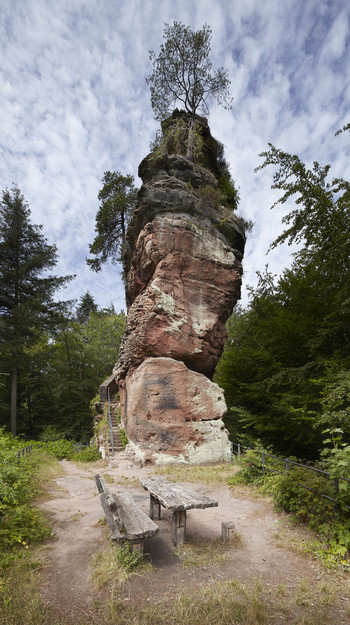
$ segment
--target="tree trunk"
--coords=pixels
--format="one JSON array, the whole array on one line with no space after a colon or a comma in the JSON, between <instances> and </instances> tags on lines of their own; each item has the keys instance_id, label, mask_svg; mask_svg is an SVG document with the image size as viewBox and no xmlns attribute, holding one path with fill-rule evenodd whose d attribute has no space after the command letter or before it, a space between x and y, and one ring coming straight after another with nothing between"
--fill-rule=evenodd
<instances>
[{"instance_id":1,"label":"tree trunk","mask_svg":"<svg viewBox=\"0 0 350 625\"><path fill-rule=\"evenodd\" d=\"M187 158L191 161L193 161L193 156L194 136L194 132L195 122L194 117L192 117L190 122L189 131L188 129L187 149L186 158Z\"/></svg>"},{"instance_id":2,"label":"tree trunk","mask_svg":"<svg viewBox=\"0 0 350 625\"><path fill-rule=\"evenodd\" d=\"M17 370L12 373L11 388L11 433L16 437L17 415Z\"/></svg>"}]
</instances>

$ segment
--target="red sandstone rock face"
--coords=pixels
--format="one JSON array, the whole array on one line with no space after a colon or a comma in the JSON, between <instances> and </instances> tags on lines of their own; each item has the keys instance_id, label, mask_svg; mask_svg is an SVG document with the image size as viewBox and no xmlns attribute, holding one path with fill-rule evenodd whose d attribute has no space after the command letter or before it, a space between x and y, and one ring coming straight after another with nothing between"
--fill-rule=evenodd
<instances>
[{"instance_id":1,"label":"red sandstone rock face","mask_svg":"<svg viewBox=\"0 0 350 625\"><path fill-rule=\"evenodd\" d=\"M127 375L120 388L121 394L121 406L124 417L124 425L137 456L143 462L150 460L162 461L170 459L181 461L227 461L229 457L226 430L221 419L227 410L222 389L200 374L189 370L183 363L169 358L148 358L132 373Z\"/></svg>"},{"instance_id":2,"label":"red sandstone rock face","mask_svg":"<svg viewBox=\"0 0 350 625\"><path fill-rule=\"evenodd\" d=\"M128 305L127 328L114 373L118 381L121 395L122 419L132 449L142 461L165 462L178 461L195 462L228 460L230 448L227 433L221 418L226 410L223 393L210 379L222 351L226 335L225 324L240 294L244 237L240 223L231 211L213 202L216 181L212 173L178 155L162 156L158 161L151 156L147 157L140 168L144 183L134 215L129 225L125 257L128 271L126 292ZM201 185L205 187L206 193L201 193Z\"/></svg>"},{"instance_id":3,"label":"red sandstone rock face","mask_svg":"<svg viewBox=\"0 0 350 625\"><path fill-rule=\"evenodd\" d=\"M197 219L191 219L185 215L172 215L166 214L157 217L141 231L136 246L129 281L133 286L134 293L138 292L128 314L128 337L121 350L118 367L118 375L135 368L146 358L152 356L173 358L182 361L191 369L211 376L221 353L226 336L225 323L239 295L241 282L240 265L231 249L202 226Z\"/></svg>"}]
</instances>

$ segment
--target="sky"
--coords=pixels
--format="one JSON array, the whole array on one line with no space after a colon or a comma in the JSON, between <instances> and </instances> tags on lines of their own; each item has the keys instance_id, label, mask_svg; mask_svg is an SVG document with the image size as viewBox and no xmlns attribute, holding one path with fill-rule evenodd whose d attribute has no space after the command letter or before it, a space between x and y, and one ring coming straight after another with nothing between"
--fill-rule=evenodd
<instances>
[{"instance_id":1,"label":"sky","mask_svg":"<svg viewBox=\"0 0 350 625\"><path fill-rule=\"evenodd\" d=\"M105 265L99 274L91 271L85 261L95 235L94 230L101 180L106 170L135 175L135 185L142 185L137 173L140 161L146 156L159 125L154 119L146 78L152 71L148 50L158 51L163 39L164 24L179 21L197 31L207 23L212 29L211 58L214 70L222 66L228 70L233 98L233 109L226 110L213 103L209 107L209 123L213 136L224 144L226 158L240 194L239 215L254 222L254 229L248 237L243 265L242 305L248 305L248 286L257 285L257 272L263 272L267 264L276 277L291 264L293 248L285 244L266 254L270 245L283 229L282 218L289 206L270 208L280 194L271 188L274 170L270 167L254 173L269 142L286 152L296 154L310 166L315 159L321 164L331 163L333 175L350 179L349 132L334 137L336 131L350 121L350 61L349 28L350 6L347 0L84 0L2 0L0 10L0 190L17 185L30 206L32 223L41 224L49 244L56 243L59 257L55 275L75 274L76 278L59 295L60 299L78 299L89 290L100 308L113 304L117 311L125 310L124 289L117 265Z\"/></svg>"}]
</instances>

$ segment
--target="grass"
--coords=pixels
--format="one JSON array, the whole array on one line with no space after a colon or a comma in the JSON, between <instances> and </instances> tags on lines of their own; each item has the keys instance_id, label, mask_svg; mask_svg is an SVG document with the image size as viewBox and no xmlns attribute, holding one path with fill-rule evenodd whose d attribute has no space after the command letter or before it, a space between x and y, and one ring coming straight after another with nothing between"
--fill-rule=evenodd
<instances>
[{"instance_id":1,"label":"grass","mask_svg":"<svg viewBox=\"0 0 350 625\"><path fill-rule=\"evenodd\" d=\"M230 542L224 542L219 538L215 540L207 542L196 540L187 535L185 543L176 549L176 552L180 559L182 564L186 568L205 567L215 565L219 566L224 564L227 559L232 555L232 548L238 548L242 546L242 542L240 536L236 535Z\"/></svg>"},{"instance_id":2,"label":"grass","mask_svg":"<svg viewBox=\"0 0 350 625\"><path fill-rule=\"evenodd\" d=\"M235 465L230 464L210 465L195 465L191 466L174 464L162 467L158 467L155 472L159 475L162 475L169 479L176 481L199 482L209 485L227 485L227 479L233 476L240 468Z\"/></svg>"},{"instance_id":3,"label":"grass","mask_svg":"<svg viewBox=\"0 0 350 625\"><path fill-rule=\"evenodd\" d=\"M340 573L344 571L350 573L350 564L348 560L341 561L327 544L324 538L308 527L300 524L291 517L286 517L277 527L273 536L276 546L284 548L309 558L313 558L318 569L324 566L328 569L332 570L336 573ZM311 568L316 568L313 564Z\"/></svg>"},{"instance_id":4,"label":"grass","mask_svg":"<svg viewBox=\"0 0 350 625\"><path fill-rule=\"evenodd\" d=\"M347 608L341 609L336 603L334 588L324 583L311 589L307 580L302 577L296 587L288 587L282 582L273 590L258 577L246 583L241 583L234 579L223 582L211 581L207 584L188 590L184 589L174 595L164 595L160 598L153 596L151 600L132 603L129 597L122 599L115 591L104 604L103 619L99 622L122 625L129 623L136 625L194 625L265 625L285 622L291 625L332 625L343 622L350 613ZM101 602L99 609L103 607Z\"/></svg>"},{"instance_id":5,"label":"grass","mask_svg":"<svg viewBox=\"0 0 350 625\"><path fill-rule=\"evenodd\" d=\"M89 469L93 470L97 472L98 469L100 469L104 468L108 466L108 461L105 459L101 458L95 461L84 461L73 458L72 460L81 468L85 469Z\"/></svg>"},{"instance_id":6,"label":"grass","mask_svg":"<svg viewBox=\"0 0 350 625\"><path fill-rule=\"evenodd\" d=\"M120 546L109 540L104 549L94 554L92 559L93 567L92 581L98 590L102 589L104 586L109 585L112 593L121 588L128 578L136 574L142 575L148 573L152 570L152 565L141 557L135 552L130 552L128 542L125 546Z\"/></svg>"},{"instance_id":7,"label":"grass","mask_svg":"<svg viewBox=\"0 0 350 625\"><path fill-rule=\"evenodd\" d=\"M42 605L38 591L39 584L42 579L41 568L41 560L34 555L41 553L37 548L25 554L21 559L12 563L11 567L0 575L0 625L44 625L46 622L47 610Z\"/></svg>"},{"instance_id":8,"label":"grass","mask_svg":"<svg viewBox=\"0 0 350 625\"><path fill-rule=\"evenodd\" d=\"M114 621L121 625L128 623L135 625L179 625L231 625L263 625L287 622L294 625L321 625L334 624L339 621L333 620L335 615L332 606L332 596L328 589L322 588L313 592L309 588L305 595L305 581L301 580L299 586L291 592L282 596L280 590L274 594L269 593L262 580L258 578L245 584L232 580L222 583L214 581L207 585L188 591L184 590L173 597L166 597L141 604L131 605L118 601L117 607L118 621Z\"/></svg>"},{"instance_id":9,"label":"grass","mask_svg":"<svg viewBox=\"0 0 350 625\"><path fill-rule=\"evenodd\" d=\"M111 484L115 482L114 477L107 473L104 473L103 476L107 484Z\"/></svg>"},{"instance_id":10,"label":"grass","mask_svg":"<svg viewBox=\"0 0 350 625\"><path fill-rule=\"evenodd\" d=\"M42 581L42 575L43 547L33 545L39 540L43 540L43 535L35 535L35 530L28 543L34 543L31 547L26 541L22 542L23 548L9 551L4 550L1 554L0 579L0 625L40 625L46 623L47 609L41 605L38 589ZM41 450L34 450L27 460L35 469L30 478L31 489L35 496L33 504L52 498L47 493L45 486L52 479L63 475L63 471L57 459ZM36 514L49 526L46 515L39 510ZM49 534L49 528L45 535Z\"/></svg>"}]
</instances>

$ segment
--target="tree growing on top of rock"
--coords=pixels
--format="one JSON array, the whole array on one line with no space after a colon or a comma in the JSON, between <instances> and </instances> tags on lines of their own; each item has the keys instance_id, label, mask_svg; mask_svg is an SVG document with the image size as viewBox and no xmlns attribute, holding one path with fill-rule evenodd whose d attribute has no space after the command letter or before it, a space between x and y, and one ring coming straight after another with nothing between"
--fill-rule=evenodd
<instances>
[{"instance_id":1,"label":"tree growing on top of rock","mask_svg":"<svg viewBox=\"0 0 350 625\"><path fill-rule=\"evenodd\" d=\"M102 179L103 186L98 194L98 198L101 202L96 216L95 229L96 235L92 244L90 244L90 253L94 255L94 258L85 260L91 269L97 272L101 270L101 266L109 260L113 263L119 262L121 258L121 251L125 238L128 218L136 200L137 190L134 185L134 177L130 175L123 176L120 172L114 172L106 171Z\"/></svg>"},{"instance_id":2,"label":"tree growing on top of rock","mask_svg":"<svg viewBox=\"0 0 350 625\"><path fill-rule=\"evenodd\" d=\"M208 100L214 99L225 108L231 108L232 104L229 89L230 83L227 70L221 68L212 73L212 63L209 57L212 30L206 23L201 30L193 31L179 22L174 21L173 25L165 24L164 35L165 43L161 44L158 56L150 50L150 59L153 65L153 72L145 79L151 90L151 104L157 120L162 120L168 116L179 102L190 115L191 120L188 134L187 157L192 159L192 147L196 113L208 114Z\"/></svg>"}]
</instances>

